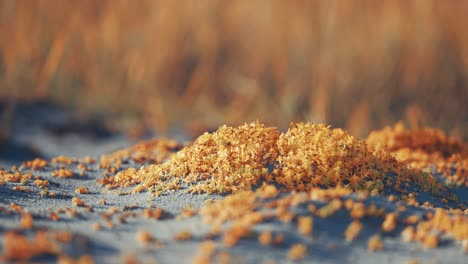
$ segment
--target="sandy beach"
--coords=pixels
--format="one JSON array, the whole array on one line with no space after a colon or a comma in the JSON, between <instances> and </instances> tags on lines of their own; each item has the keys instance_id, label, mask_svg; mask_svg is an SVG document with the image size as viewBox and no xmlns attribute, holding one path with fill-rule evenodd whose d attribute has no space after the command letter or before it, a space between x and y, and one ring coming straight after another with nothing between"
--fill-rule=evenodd
<instances>
[{"instance_id":1,"label":"sandy beach","mask_svg":"<svg viewBox=\"0 0 468 264\"><path fill-rule=\"evenodd\" d=\"M133 187L106 188L98 180L130 168L137 168L154 163L150 161L141 162L130 155L117 155L119 167L115 170L102 166L102 155L111 153L134 144L121 135L113 135L99 140L77 135L56 136L47 131L38 123L29 130L21 129L24 124L16 123L17 132L4 147L1 162L4 168L3 180L0 186L0 231L1 257L3 262L24 261L34 263L69 263L80 261L76 263L141 263L344 263L466 263L466 241L455 241L451 235L443 232L434 233L437 241L424 243L410 239L402 231L413 223L420 222L439 210L428 206L418 206L384 196L355 193L331 194L316 192L280 193L275 197L267 199L257 197L251 210L261 217L262 221L257 221L247 230L237 230L241 233L232 243L228 242L227 233L235 222L235 217L227 215L217 231L213 224L209 223L213 213L205 208L230 196L215 194L186 194L183 189L154 197L147 192L135 193ZM459 201L447 205L466 210L468 195L466 186L449 190ZM289 201L299 199L289 205L284 217L271 217L272 211L270 202ZM359 218L357 226L349 226L356 219L348 204L361 204L369 211ZM432 204L441 205L439 197L422 193L419 197L421 205L427 200ZM381 230L387 214L398 215L393 227ZM309 230L297 229L301 221L314 218ZM43 159L27 163L38 155ZM71 158L51 159L63 155ZM218 210L222 212L225 205L221 204ZM40 240L44 233L47 239ZM15 172L19 178L14 179Z\"/></svg>"}]
</instances>

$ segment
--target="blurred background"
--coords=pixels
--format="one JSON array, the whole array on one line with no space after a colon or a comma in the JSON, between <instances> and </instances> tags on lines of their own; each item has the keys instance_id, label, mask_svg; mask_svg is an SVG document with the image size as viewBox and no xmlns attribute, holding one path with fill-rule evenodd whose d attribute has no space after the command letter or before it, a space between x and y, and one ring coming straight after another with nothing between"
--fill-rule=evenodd
<instances>
[{"instance_id":1,"label":"blurred background","mask_svg":"<svg viewBox=\"0 0 468 264\"><path fill-rule=\"evenodd\" d=\"M372 130L403 120L410 127L427 125L439 128L458 138L468 139L468 1L393 0L315 1L237 0L233 1L151 0L126 1L0 0L0 74L1 120L4 133L8 135L18 109L41 107L51 104L59 111L69 111L77 121L125 132L132 137L139 137L148 129L164 134L179 128L192 137L223 124L235 125L256 120L284 129L294 121L322 122L347 129L353 135L364 137ZM51 118L51 114L43 114L39 119Z\"/></svg>"}]
</instances>

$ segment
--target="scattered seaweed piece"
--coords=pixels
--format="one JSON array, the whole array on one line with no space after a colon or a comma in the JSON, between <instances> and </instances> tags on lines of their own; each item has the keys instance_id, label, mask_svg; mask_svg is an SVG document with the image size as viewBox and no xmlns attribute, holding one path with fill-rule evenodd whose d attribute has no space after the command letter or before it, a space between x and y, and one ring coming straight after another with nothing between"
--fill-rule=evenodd
<instances>
[{"instance_id":1,"label":"scattered seaweed piece","mask_svg":"<svg viewBox=\"0 0 468 264\"><path fill-rule=\"evenodd\" d=\"M136 144L129 148L124 149L114 152L110 154L102 155L100 161L103 167L107 164L113 164L121 161L125 159L129 159L141 164L146 162L157 163L161 163L169 157L170 155L179 150L182 149L183 145L172 139L168 139L160 138L146 141Z\"/></svg>"},{"instance_id":2,"label":"scattered seaweed piece","mask_svg":"<svg viewBox=\"0 0 468 264\"><path fill-rule=\"evenodd\" d=\"M76 194L88 194L89 192L90 191L86 188L82 186L80 186L76 188L75 191Z\"/></svg>"},{"instance_id":3,"label":"scattered seaweed piece","mask_svg":"<svg viewBox=\"0 0 468 264\"><path fill-rule=\"evenodd\" d=\"M289 250L287 254L287 257L291 260L299 260L304 258L308 251L306 246L302 244L294 244Z\"/></svg>"},{"instance_id":4,"label":"scattered seaweed piece","mask_svg":"<svg viewBox=\"0 0 468 264\"><path fill-rule=\"evenodd\" d=\"M45 160L40 158L36 158L33 160L24 162L23 165L26 168L30 168L33 170L37 171L41 170L47 166L48 164L49 163Z\"/></svg>"},{"instance_id":5,"label":"scattered seaweed piece","mask_svg":"<svg viewBox=\"0 0 468 264\"><path fill-rule=\"evenodd\" d=\"M384 146L391 152L395 154L398 159L408 161L414 168L425 169L435 166L436 171L442 174L446 179L447 184L451 185L468 187L468 144L461 142L449 137L441 130L427 127L411 130L406 129L401 121L392 127L388 126L380 130L374 131L370 133L366 140L371 145L380 145Z\"/></svg>"},{"instance_id":6,"label":"scattered seaweed piece","mask_svg":"<svg viewBox=\"0 0 468 264\"><path fill-rule=\"evenodd\" d=\"M62 169L56 170L52 172L52 175L56 177L63 178L68 178L73 177L74 173L70 169L64 168Z\"/></svg>"},{"instance_id":7,"label":"scattered seaweed piece","mask_svg":"<svg viewBox=\"0 0 468 264\"><path fill-rule=\"evenodd\" d=\"M381 249L382 236L393 236L396 230L402 230L400 234L401 238L404 242L417 241L426 247L431 248L438 247L441 234L444 234L444 239L462 242L468 240L468 218L465 212L458 210L447 210L440 208L426 208L428 214L424 217L414 218L412 214L406 218L400 217L411 205L400 202L391 202L397 207L389 212L385 205L373 202L374 197L367 195L361 191L352 192L348 189L340 187L329 189L314 188L308 192L285 192L273 198L265 198L263 192L275 187L264 187L254 191L245 191L232 194L223 199L207 204L198 211L204 222L220 229L216 232L221 235L226 246L234 246L241 237L248 237L249 233L256 232L256 227L266 221L277 221L287 224L293 224L292 220L284 221L285 215L290 219L297 219L298 233L304 237L309 237L313 227L320 232L330 232L321 229L321 222L310 219L327 217L327 221L337 221L347 214L352 221L344 231L344 238L350 242L356 239L366 224L372 223L375 233L382 233L375 237L369 237L369 250L374 251ZM256 237L261 245L275 244L271 231L263 231ZM333 208L333 213L323 214L323 208ZM381 227L375 225L376 220L382 223ZM317 210L307 210L312 207ZM408 219L412 221L399 220Z\"/></svg>"},{"instance_id":8,"label":"scattered seaweed piece","mask_svg":"<svg viewBox=\"0 0 468 264\"><path fill-rule=\"evenodd\" d=\"M371 236L368 241L368 250L372 252L379 251L383 249L383 243L381 235L377 234L372 236Z\"/></svg>"}]
</instances>

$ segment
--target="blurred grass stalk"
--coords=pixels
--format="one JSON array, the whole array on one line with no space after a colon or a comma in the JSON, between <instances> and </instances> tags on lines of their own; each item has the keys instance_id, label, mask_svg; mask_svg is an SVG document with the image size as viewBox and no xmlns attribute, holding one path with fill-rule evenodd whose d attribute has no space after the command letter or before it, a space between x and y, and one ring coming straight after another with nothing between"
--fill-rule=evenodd
<instances>
[{"instance_id":1,"label":"blurred grass stalk","mask_svg":"<svg viewBox=\"0 0 468 264\"><path fill-rule=\"evenodd\" d=\"M0 96L25 100L50 99L83 112L108 111L125 114L139 113L160 130L179 124L196 127L200 124L215 126L221 123L236 124L258 119L284 128L291 121L324 122L346 128L355 135L362 136L370 130L403 119L413 126L430 125L447 129L467 138L468 126L467 87L468 73L468 1L393 0L317 1L253 1L249 0L229 1L162 1L154 0L124 1L0 0Z\"/></svg>"}]
</instances>

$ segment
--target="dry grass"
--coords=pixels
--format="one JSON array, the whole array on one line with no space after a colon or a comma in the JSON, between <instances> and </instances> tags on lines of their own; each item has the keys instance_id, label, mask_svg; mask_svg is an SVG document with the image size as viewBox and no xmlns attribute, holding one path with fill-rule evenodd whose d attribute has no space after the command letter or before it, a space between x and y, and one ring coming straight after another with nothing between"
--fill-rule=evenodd
<instances>
[{"instance_id":1,"label":"dry grass","mask_svg":"<svg viewBox=\"0 0 468 264\"><path fill-rule=\"evenodd\" d=\"M128 1L13 1L1 0L0 8L0 96L25 99L48 98L84 112L107 110L130 116L135 114L160 129L181 123L195 129L200 126L216 127L224 123L233 125L258 119L285 128L290 121L324 122L348 129L354 135L364 136L370 130L402 119L413 125L425 124L451 131L460 136L467 136L468 108L462 103L467 100L468 46L467 16L468 2L458 1L206 1Z\"/></svg>"}]
</instances>

